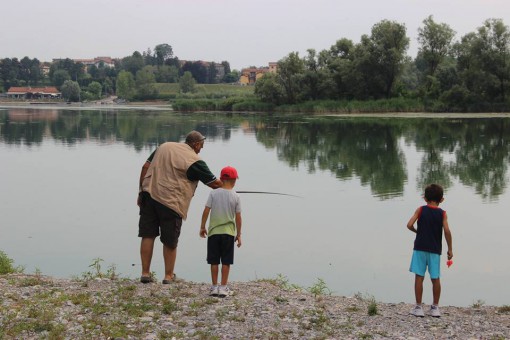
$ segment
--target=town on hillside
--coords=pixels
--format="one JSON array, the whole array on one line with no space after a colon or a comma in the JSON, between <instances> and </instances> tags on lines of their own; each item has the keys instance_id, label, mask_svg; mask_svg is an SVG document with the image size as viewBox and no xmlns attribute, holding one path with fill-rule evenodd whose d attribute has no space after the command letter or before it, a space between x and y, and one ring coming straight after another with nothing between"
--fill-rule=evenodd
<instances>
[{"instance_id":1,"label":"town on hillside","mask_svg":"<svg viewBox=\"0 0 510 340\"><path fill-rule=\"evenodd\" d=\"M181 60L173 56L170 45L163 44L156 46L153 53L149 50L143 53L135 52L130 56L123 58L113 58L109 56L99 56L88 59L55 58L50 62L40 62L37 58L32 59L25 57L20 60L16 58L8 58L0 59L0 99L17 101L34 100L40 100L47 101L64 99L73 101L98 100L105 97L117 95L119 84L122 89L124 83L134 83L142 90L138 93L132 92L131 97L142 99L153 99L157 97L157 92L151 84L160 83L178 83L185 73L189 72L194 83L201 84L212 84L253 85L266 73L275 73L277 68L277 62L269 62L268 66L258 67L251 66L240 70L231 70L228 61L218 62L198 60ZM122 97L130 97L129 94Z\"/></svg>"}]
</instances>

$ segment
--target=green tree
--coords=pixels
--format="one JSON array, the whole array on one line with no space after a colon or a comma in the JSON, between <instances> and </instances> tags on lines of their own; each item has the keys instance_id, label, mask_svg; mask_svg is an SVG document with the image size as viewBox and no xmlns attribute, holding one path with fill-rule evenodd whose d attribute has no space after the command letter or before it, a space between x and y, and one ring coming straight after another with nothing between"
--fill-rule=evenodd
<instances>
[{"instance_id":1,"label":"green tree","mask_svg":"<svg viewBox=\"0 0 510 340\"><path fill-rule=\"evenodd\" d=\"M65 81L71 80L71 76L69 74L67 70L63 69L57 69L53 74L52 80L54 85L59 88L63 85Z\"/></svg>"},{"instance_id":2,"label":"green tree","mask_svg":"<svg viewBox=\"0 0 510 340\"><path fill-rule=\"evenodd\" d=\"M165 64L166 60L167 60L173 57L173 51L172 47L168 44L164 43L165 44L160 44L155 46L154 52L156 60L156 64L160 66Z\"/></svg>"},{"instance_id":3,"label":"green tree","mask_svg":"<svg viewBox=\"0 0 510 340\"><path fill-rule=\"evenodd\" d=\"M161 65L163 66L158 66L158 67L155 73L156 81L160 83L176 83L178 80L178 76L179 72L177 68L175 66Z\"/></svg>"},{"instance_id":4,"label":"green tree","mask_svg":"<svg viewBox=\"0 0 510 340\"><path fill-rule=\"evenodd\" d=\"M417 57L417 60L422 62L417 64L422 65L421 70L423 74L422 81L424 87L425 95L429 95L433 92L434 84L438 83L436 76L439 67L446 57L451 53L452 47L452 42L456 32L443 22L441 24L434 22L433 17L429 15L423 22L423 27L418 28L418 41L420 45ZM441 92L437 91L434 96L437 97Z\"/></svg>"},{"instance_id":5,"label":"green tree","mask_svg":"<svg viewBox=\"0 0 510 340\"><path fill-rule=\"evenodd\" d=\"M179 82L180 91L183 93L191 93L195 91L195 86L196 82L191 73L192 72L186 71L180 79Z\"/></svg>"},{"instance_id":6,"label":"green tree","mask_svg":"<svg viewBox=\"0 0 510 340\"><path fill-rule=\"evenodd\" d=\"M100 99L101 97L102 90L102 86L99 82L93 81L88 85L87 90L92 96L93 99Z\"/></svg>"},{"instance_id":7,"label":"green tree","mask_svg":"<svg viewBox=\"0 0 510 340\"><path fill-rule=\"evenodd\" d=\"M2 79L3 85L4 90L7 91L10 87L18 85L18 76L21 68L20 63L17 58L5 58L0 61L0 78Z\"/></svg>"},{"instance_id":8,"label":"green tree","mask_svg":"<svg viewBox=\"0 0 510 340\"><path fill-rule=\"evenodd\" d=\"M80 101L80 92L81 90L79 85L78 82L77 82L70 80L66 80L61 87L61 91L62 95L67 101L71 101L75 102Z\"/></svg>"},{"instance_id":9,"label":"green tree","mask_svg":"<svg viewBox=\"0 0 510 340\"><path fill-rule=\"evenodd\" d=\"M128 100L132 99L134 95L136 90L134 78L131 72L125 71L121 71L117 77L116 86L117 93L118 97L123 98Z\"/></svg>"},{"instance_id":10,"label":"green tree","mask_svg":"<svg viewBox=\"0 0 510 340\"><path fill-rule=\"evenodd\" d=\"M501 19L490 19L485 21L484 25L478 29L478 44L477 49L473 51L479 59L483 70L489 78L487 85L487 89L491 100L497 100L505 102L510 84L510 32L509 27L505 25Z\"/></svg>"},{"instance_id":11,"label":"green tree","mask_svg":"<svg viewBox=\"0 0 510 340\"><path fill-rule=\"evenodd\" d=\"M280 83L278 82L277 75L273 73L266 73L264 76L257 80L255 84L254 94L264 102L271 103L275 105L279 105L283 100L283 89Z\"/></svg>"},{"instance_id":12,"label":"green tree","mask_svg":"<svg viewBox=\"0 0 510 340\"><path fill-rule=\"evenodd\" d=\"M371 33L369 46L370 62L374 64L377 78L379 77L383 86L382 90L385 97L390 98L392 94L393 87L397 78L401 74L406 58L406 52L409 45L409 39L406 35L406 30L405 25L392 21L384 20L373 26Z\"/></svg>"},{"instance_id":13,"label":"green tree","mask_svg":"<svg viewBox=\"0 0 510 340\"><path fill-rule=\"evenodd\" d=\"M130 56L126 57L122 59L122 68L127 71L131 72L134 75L140 70L144 67L145 64L143 56L137 51L136 51Z\"/></svg>"},{"instance_id":14,"label":"green tree","mask_svg":"<svg viewBox=\"0 0 510 340\"><path fill-rule=\"evenodd\" d=\"M158 96L158 91L155 86L156 79L153 70L154 68L151 66L146 66L140 70L136 74L136 84L137 96L141 99L154 99Z\"/></svg>"},{"instance_id":15,"label":"green tree","mask_svg":"<svg viewBox=\"0 0 510 340\"><path fill-rule=\"evenodd\" d=\"M285 103L292 104L296 103L298 101L298 97L300 93L300 88L305 68L303 60L299 58L298 52L291 52L289 55L279 61L278 62L277 71L279 83L280 83L284 91L284 99Z\"/></svg>"}]
</instances>

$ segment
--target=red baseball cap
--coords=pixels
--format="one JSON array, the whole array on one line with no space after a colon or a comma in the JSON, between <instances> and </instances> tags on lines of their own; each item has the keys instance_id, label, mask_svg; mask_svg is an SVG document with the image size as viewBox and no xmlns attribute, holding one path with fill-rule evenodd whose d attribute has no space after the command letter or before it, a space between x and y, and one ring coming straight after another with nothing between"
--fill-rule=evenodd
<instances>
[{"instance_id":1,"label":"red baseball cap","mask_svg":"<svg viewBox=\"0 0 510 340\"><path fill-rule=\"evenodd\" d=\"M228 166L226 167L224 167L221 171L220 179L222 180L229 179L239 179L237 171L234 167Z\"/></svg>"}]
</instances>

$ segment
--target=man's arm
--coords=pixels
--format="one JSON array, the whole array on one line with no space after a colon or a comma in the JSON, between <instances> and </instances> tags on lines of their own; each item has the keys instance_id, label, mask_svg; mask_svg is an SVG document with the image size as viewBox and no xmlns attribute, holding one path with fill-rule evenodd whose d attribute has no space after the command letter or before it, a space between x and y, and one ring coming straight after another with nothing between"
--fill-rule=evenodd
<instances>
[{"instance_id":1,"label":"man's arm","mask_svg":"<svg viewBox=\"0 0 510 340\"><path fill-rule=\"evenodd\" d=\"M223 185L222 181L215 176L210 170L207 165L203 160L199 160L192 164L188 169L186 174L189 180L194 181L199 181L208 186L214 189L222 187Z\"/></svg>"},{"instance_id":2,"label":"man's arm","mask_svg":"<svg viewBox=\"0 0 510 340\"><path fill-rule=\"evenodd\" d=\"M447 243L448 249L447 255L449 260L453 257L452 240L452 235L449 226L446 212L444 212L443 222L443 226L445 238Z\"/></svg>"}]
</instances>

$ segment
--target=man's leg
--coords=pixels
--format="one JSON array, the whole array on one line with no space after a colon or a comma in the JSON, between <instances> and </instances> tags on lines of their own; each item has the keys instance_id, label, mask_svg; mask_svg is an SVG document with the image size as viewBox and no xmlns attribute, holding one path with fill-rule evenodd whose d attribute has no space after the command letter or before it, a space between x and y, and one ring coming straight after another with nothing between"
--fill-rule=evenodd
<instances>
[{"instance_id":1,"label":"man's leg","mask_svg":"<svg viewBox=\"0 0 510 340\"><path fill-rule=\"evenodd\" d=\"M437 306L439 303L441 292L441 286L440 279L438 278L436 279L431 279L432 283L433 293L433 304Z\"/></svg>"},{"instance_id":2,"label":"man's leg","mask_svg":"<svg viewBox=\"0 0 510 340\"><path fill-rule=\"evenodd\" d=\"M163 253L165 268L165 275L164 280L173 280L174 278L174 268L176 259L177 251L177 247L173 249L164 244L163 245Z\"/></svg>"},{"instance_id":3,"label":"man's leg","mask_svg":"<svg viewBox=\"0 0 510 340\"><path fill-rule=\"evenodd\" d=\"M150 269L151 261L153 253L153 249L154 245L155 237L153 238L146 237L142 237L140 249L140 253L142 266L142 276L150 277L151 276Z\"/></svg>"},{"instance_id":4,"label":"man's leg","mask_svg":"<svg viewBox=\"0 0 510 340\"><path fill-rule=\"evenodd\" d=\"M227 285L228 281L230 266L231 265L222 264L221 271L221 285L223 286Z\"/></svg>"},{"instance_id":5,"label":"man's leg","mask_svg":"<svg viewBox=\"0 0 510 340\"><path fill-rule=\"evenodd\" d=\"M424 276L416 275L415 276L415 293L416 303L417 305L421 305L422 301L423 289Z\"/></svg>"}]
</instances>

